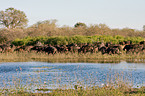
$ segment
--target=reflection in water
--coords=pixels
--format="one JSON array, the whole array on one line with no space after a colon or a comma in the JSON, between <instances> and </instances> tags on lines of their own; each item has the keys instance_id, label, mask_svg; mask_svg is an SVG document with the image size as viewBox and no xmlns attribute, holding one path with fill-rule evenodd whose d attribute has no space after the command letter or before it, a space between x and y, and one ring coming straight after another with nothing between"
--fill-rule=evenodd
<instances>
[{"instance_id":1,"label":"reflection in water","mask_svg":"<svg viewBox=\"0 0 145 96\"><path fill-rule=\"evenodd\" d=\"M145 85L145 64L141 63L140 64L134 63L129 63L123 62L115 64L108 63L104 64L100 63L56 63L38 62L16 62L12 63L1 63L0 66L0 85L1 87L6 86L17 86L16 82L19 85L27 85L34 88L35 90L37 87L37 85L44 87L51 88L49 89L56 88L66 85L70 87L76 84L81 84L89 86L97 85L100 86L109 82L121 81L131 83L133 83L133 87L136 87L141 85Z\"/></svg>"}]
</instances>

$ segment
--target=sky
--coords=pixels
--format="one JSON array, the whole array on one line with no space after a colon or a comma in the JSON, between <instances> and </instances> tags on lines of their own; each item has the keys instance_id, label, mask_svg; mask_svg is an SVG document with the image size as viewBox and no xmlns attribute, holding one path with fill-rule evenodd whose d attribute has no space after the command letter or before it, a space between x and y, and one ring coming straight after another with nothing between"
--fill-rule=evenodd
<instances>
[{"instance_id":1,"label":"sky","mask_svg":"<svg viewBox=\"0 0 145 96\"><path fill-rule=\"evenodd\" d=\"M61 27L62 26L66 25L67 26L73 27L77 22L81 22L84 23L89 26L91 24L105 24L111 28L120 28L118 29L127 28L141 30L143 29L143 25L145 25L145 0L0 0L0 11L12 7L19 10L24 11L29 21L27 26L30 26L40 21L55 19L57 20L57 25Z\"/></svg>"}]
</instances>

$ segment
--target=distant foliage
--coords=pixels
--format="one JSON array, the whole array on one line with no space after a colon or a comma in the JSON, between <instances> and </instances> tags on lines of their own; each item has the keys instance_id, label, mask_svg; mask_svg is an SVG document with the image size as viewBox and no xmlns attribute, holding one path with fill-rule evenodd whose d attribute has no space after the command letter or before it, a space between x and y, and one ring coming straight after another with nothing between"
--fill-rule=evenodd
<instances>
[{"instance_id":1,"label":"distant foliage","mask_svg":"<svg viewBox=\"0 0 145 96\"><path fill-rule=\"evenodd\" d=\"M128 28L118 29L113 29L109 28L106 24L97 24L86 26L86 24L84 23L79 22L74 25L74 27L64 26L60 27L56 24L57 20L53 19L54 20L48 20L40 21L33 25L29 27L25 28L21 28L17 26L16 29L14 26L9 28L14 28L12 29L4 28L0 28L0 43L10 42L14 41L16 45L32 45L36 42L41 40L43 43L50 44L61 44L80 43L90 43L98 41L107 42L111 41L112 42L117 43L126 39L127 40L131 40L136 43L140 41L140 39L145 38L145 31L142 30L142 31L137 30ZM0 21L1 24L3 22L1 21ZM20 42L15 42L18 41ZM12 9L13 11L13 8ZM135 39L136 38L138 39Z\"/></svg>"},{"instance_id":2,"label":"distant foliage","mask_svg":"<svg viewBox=\"0 0 145 96\"><path fill-rule=\"evenodd\" d=\"M23 26L27 25L28 19L26 17L25 13L22 11L15 9L11 7L12 8L9 8L4 11L0 11L0 24L3 25L9 29L12 29L18 27L25 27Z\"/></svg>"},{"instance_id":3,"label":"distant foliage","mask_svg":"<svg viewBox=\"0 0 145 96\"><path fill-rule=\"evenodd\" d=\"M132 41L134 43L139 43L139 42L144 40L144 38L140 37L124 37L119 35L115 36L98 35L94 36L81 36L77 35L78 36L60 36L44 37L46 36L42 37L27 37L23 39L15 39L12 43L17 46L22 45L35 45L37 41L39 41L43 44L59 45L69 44L74 43L78 44L81 43L88 43L103 42L113 42L111 43L117 44L122 41Z\"/></svg>"},{"instance_id":4,"label":"distant foliage","mask_svg":"<svg viewBox=\"0 0 145 96\"><path fill-rule=\"evenodd\" d=\"M145 24L143 27L143 31L145 31Z\"/></svg>"},{"instance_id":5,"label":"distant foliage","mask_svg":"<svg viewBox=\"0 0 145 96\"><path fill-rule=\"evenodd\" d=\"M75 24L74 27L82 27L86 28L87 27L85 23L84 23L79 22Z\"/></svg>"}]
</instances>

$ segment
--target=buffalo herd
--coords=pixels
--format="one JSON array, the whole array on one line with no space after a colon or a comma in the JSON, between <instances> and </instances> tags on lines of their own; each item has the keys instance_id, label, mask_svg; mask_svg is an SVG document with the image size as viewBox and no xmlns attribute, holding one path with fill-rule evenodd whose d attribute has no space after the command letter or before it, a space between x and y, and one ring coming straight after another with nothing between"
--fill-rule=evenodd
<instances>
[{"instance_id":1,"label":"buffalo herd","mask_svg":"<svg viewBox=\"0 0 145 96\"><path fill-rule=\"evenodd\" d=\"M62 53L66 53L70 52L75 53L96 53L101 52L103 54L113 54L132 53L134 54L145 53L145 41L142 41L137 44L134 44L130 41L119 42L119 44L113 44L110 42L102 43L104 42L94 42L93 44L87 43L80 43L78 44L74 43L66 45L53 45L53 46L50 44L42 44L42 43L38 41L35 45L31 46L33 45L17 46L16 46L12 44L1 44L0 47L0 51L1 53L8 52L14 52L16 51L21 52L26 51L28 52L32 51L39 52L44 52L49 54Z\"/></svg>"}]
</instances>

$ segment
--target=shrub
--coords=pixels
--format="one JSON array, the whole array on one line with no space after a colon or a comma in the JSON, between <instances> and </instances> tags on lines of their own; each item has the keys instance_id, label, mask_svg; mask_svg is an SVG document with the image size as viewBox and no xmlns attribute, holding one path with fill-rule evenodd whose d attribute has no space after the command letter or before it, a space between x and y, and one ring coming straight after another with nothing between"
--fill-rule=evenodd
<instances>
[{"instance_id":1,"label":"shrub","mask_svg":"<svg viewBox=\"0 0 145 96\"><path fill-rule=\"evenodd\" d=\"M40 41L41 43L54 45L58 44L59 45L65 44L63 45L74 43L93 43L98 41L101 42L113 42L111 43L117 44L122 41L132 41L134 43L139 43L139 42L144 40L144 38L140 37L125 37L117 35L117 36L104 35L88 36L81 36L78 35L74 36L53 36L49 37L45 36L33 37L28 37L21 39L15 39L12 43L17 46L20 45L32 45L36 44L37 41Z\"/></svg>"}]
</instances>

